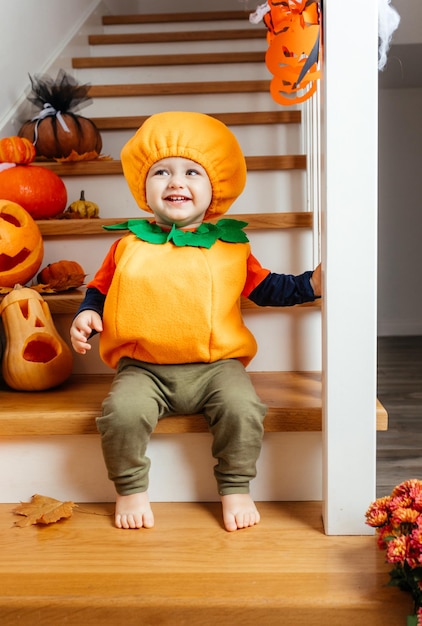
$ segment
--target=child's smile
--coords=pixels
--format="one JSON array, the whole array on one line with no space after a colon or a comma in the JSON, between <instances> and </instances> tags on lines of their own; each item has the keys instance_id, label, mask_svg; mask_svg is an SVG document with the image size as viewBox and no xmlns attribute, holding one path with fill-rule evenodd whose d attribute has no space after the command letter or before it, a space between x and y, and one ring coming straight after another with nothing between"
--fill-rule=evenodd
<instances>
[{"instance_id":1,"label":"child's smile","mask_svg":"<svg viewBox=\"0 0 422 626\"><path fill-rule=\"evenodd\" d=\"M165 226L175 225L180 228L196 228L201 224L212 199L212 189L210 180L204 168L192 160L180 157L170 157L157 161L149 170L146 181L146 195L149 207L152 211L158 225Z\"/></svg>"}]
</instances>

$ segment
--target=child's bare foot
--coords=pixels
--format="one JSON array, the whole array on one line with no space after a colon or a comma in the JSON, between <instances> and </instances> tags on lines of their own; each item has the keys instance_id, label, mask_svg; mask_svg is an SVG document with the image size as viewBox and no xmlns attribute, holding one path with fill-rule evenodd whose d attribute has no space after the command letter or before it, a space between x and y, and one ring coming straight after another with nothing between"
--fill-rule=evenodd
<instances>
[{"instance_id":1,"label":"child's bare foot","mask_svg":"<svg viewBox=\"0 0 422 626\"><path fill-rule=\"evenodd\" d=\"M249 494L230 494L221 496L223 515L223 519L225 527L227 531L233 531L255 525L260 522L260 516L254 502Z\"/></svg>"},{"instance_id":2,"label":"child's bare foot","mask_svg":"<svg viewBox=\"0 0 422 626\"><path fill-rule=\"evenodd\" d=\"M128 495L121 495L117 494L116 500L115 517L115 527L123 529L152 528L154 525L154 518L147 491Z\"/></svg>"}]
</instances>

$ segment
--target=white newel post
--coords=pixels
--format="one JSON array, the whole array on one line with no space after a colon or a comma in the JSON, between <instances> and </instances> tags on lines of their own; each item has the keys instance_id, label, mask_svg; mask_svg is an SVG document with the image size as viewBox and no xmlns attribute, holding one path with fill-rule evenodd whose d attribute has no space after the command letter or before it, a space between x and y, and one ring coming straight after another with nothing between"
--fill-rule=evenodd
<instances>
[{"instance_id":1,"label":"white newel post","mask_svg":"<svg viewBox=\"0 0 422 626\"><path fill-rule=\"evenodd\" d=\"M371 534L372 530L364 524L364 513L375 495L376 443L376 402L377 198L377 94L378 2L374 0L354 0L353 5L337 0L324 0L323 78L321 82L322 206L322 254L324 269L325 295L323 305L323 404L324 422L323 445L324 449L323 510L325 532L330 535Z\"/></svg>"}]
</instances>

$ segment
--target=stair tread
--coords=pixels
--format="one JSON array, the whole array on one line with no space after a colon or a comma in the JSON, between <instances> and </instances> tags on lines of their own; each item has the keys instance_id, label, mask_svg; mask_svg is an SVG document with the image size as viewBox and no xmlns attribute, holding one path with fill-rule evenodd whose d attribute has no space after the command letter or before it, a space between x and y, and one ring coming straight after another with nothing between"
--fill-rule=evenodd
<instances>
[{"instance_id":1,"label":"stair tread","mask_svg":"<svg viewBox=\"0 0 422 626\"><path fill-rule=\"evenodd\" d=\"M248 93L268 93L270 88L270 80L241 80L239 81L218 81L184 82L158 83L145 83L137 84L131 83L125 84L93 85L89 88L88 93L89 97L93 98L112 97L127 97L157 95L184 95L207 94Z\"/></svg>"},{"instance_id":2,"label":"stair tread","mask_svg":"<svg viewBox=\"0 0 422 626\"><path fill-rule=\"evenodd\" d=\"M162 23L169 22L211 21L234 20L249 20L249 13L241 10L230 10L228 11L216 11L180 13L160 13L150 14L146 13L121 15L106 15L102 17L103 25L130 24Z\"/></svg>"},{"instance_id":3,"label":"stair tread","mask_svg":"<svg viewBox=\"0 0 422 626\"><path fill-rule=\"evenodd\" d=\"M261 523L255 527L229 534L223 530L220 503L159 503L153 503L156 527L151 530L125 531L114 528L112 520L114 505L110 503L82 503L75 509L70 519L44 527L11 528L16 518L11 511L17 504L0 504L0 543L3 549L0 564L0 607L2 626L65 623L69 625L138 626L140 617L145 624L191 624L195 626L208 626L216 621L223 626L235 624L277 626L281 624L294 624L347 626L351 623L392 626L402 623L411 607L409 595L387 585L389 568L373 536L325 536L321 520L322 502L260 502Z\"/></svg>"},{"instance_id":4,"label":"stair tread","mask_svg":"<svg viewBox=\"0 0 422 626\"><path fill-rule=\"evenodd\" d=\"M77 311L78 307L82 301L84 295L83 290L79 289L53 294L43 294L44 299L48 305L52 315L74 315ZM261 307L250 300L243 297L241 299L241 310L253 310L261 312L271 310L271 307ZM303 308L319 309L321 306L321 300L318 299L314 302L310 302L296 305L296 307ZM0 303L4 296L0 295Z\"/></svg>"},{"instance_id":5,"label":"stair tread","mask_svg":"<svg viewBox=\"0 0 422 626\"><path fill-rule=\"evenodd\" d=\"M63 219L37 220L37 224L43 237L66 236L75 235L79 236L104 234L104 226L121 223L133 218L117 217L115 218L75 219ZM247 222L246 230L254 230L263 229L268 230L290 228L311 228L313 223L313 214L304 210L303 212L290 212L239 214L230 214L229 218ZM218 217L208 221L215 223L219 219Z\"/></svg>"},{"instance_id":6,"label":"stair tread","mask_svg":"<svg viewBox=\"0 0 422 626\"><path fill-rule=\"evenodd\" d=\"M163 66L186 65L224 64L231 63L237 64L248 63L264 63L265 59L265 52L261 51L248 51L244 52L224 52L187 54L143 55L129 55L86 57L74 57L72 60L72 67L76 69L97 68L140 67Z\"/></svg>"},{"instance_id":7,"label":"stair tread","mask_svg":"<svg viewBox=\"0 0 422 626\"><path fill-rule=\"evenodd\" d=\"M100 413L101 402L107 394L112 380L112 374L73 375L58 388L33 393L8 390L4 387L1 393L0 436L18 436L95 434L96 430L95 419ZM321 377L319 372L251 372L250 376L259 396L269 406L264 424L266 432L316 432L321 430ZM186 415L160 419L155 434L167 434L208 432L203 415ZM377 430L387 430L387 414L383 406L377 401Z\"/></svg>"},{"instance_id":8,"label":"stair tread","mask_svg":"<svg viewBox=\"0 0 422 626\"><path fill-rule=\"evenodd\" d=\"M209 30L193 31L195 30L170 32L136 33L96 34L88 35L88 41L89 45L112 45L131 44L154 43L208 41L233 40L246 39L265 39L266 30L262 28L251 27L244 29Z\"/></svg>"},{"instance_id":9,"label":"stair tread","mask_svg":"<svg viewBox=\"0 0 422 626\"><path fill-rule=\"evenodd\" d=\"M239 112L215 113L207 113L212 117L218 119L229 126L244 125L287 124L300 124L301 120L301 110L283 110L281 111L261 111ZM131 129L136 129L140 127L149 116L145 115L143 116L90 117L100 131Z\"/></svg>"},{"instance_id":10,"label":"stair tread","mask_svg":"<svg viewBox=\"0 0 422 626\"><path fill-rule=\"evenodd\" d=\"M91 160L68 162L45 161L45 160L36 161L36 165L48 168L60 176L103 175L119 175L123 174L120 160L104 158ZM299 169L303 171L306 167L306 155L265 155L263 156L250 156L245 158L248 171L269 171Z\"/></svg>"}]
</instances>

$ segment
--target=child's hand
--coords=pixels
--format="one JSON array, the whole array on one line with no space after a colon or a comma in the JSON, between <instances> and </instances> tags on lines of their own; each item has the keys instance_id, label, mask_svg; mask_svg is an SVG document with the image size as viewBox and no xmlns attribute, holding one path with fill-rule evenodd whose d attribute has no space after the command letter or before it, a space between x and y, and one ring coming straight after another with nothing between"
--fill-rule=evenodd
<instances>
[{"instance_id":1,"label":"child's hand","mask_svg":"<svg viewBox=\"0 0 422 626\"><path fill-rule=\"evenodd\" d=\"M91 345L87 342L93 330L100 332L103 330L102 320L100 316L97 312L90 310L85 310L80 313L73 321L70 331L70 336L73 349L78 353L82 354L86 354L86 351L91 349Z\"/></svg>"},{"instance_id":2,"label":"child's hand","mask_svg":"<svg viewBox=\"0 0 422 626\"><path fill-rule=\"evenodd\" d=\"M315 269L310 280L310 282L314 292L314 295L318 297L322 296L322 285L321 268L321 264L319 264Z\"/></svg>"}]
</instances>

